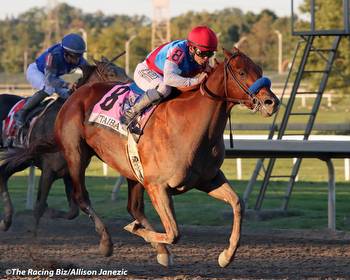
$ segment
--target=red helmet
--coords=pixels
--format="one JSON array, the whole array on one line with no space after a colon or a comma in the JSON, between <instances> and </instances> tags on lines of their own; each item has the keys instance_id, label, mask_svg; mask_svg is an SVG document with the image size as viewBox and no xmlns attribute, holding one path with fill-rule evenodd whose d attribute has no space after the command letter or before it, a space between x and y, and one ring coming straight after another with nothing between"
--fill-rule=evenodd
<instances>
[{"instance_id":1,"label":"red helmet","mask_svg":"<svg viewBox=\"0 0 350 280\"><path fill-rule=\"evenodd\" d=\"M215 51L217 50L218 40L216 35L215 32L208 27L206 26L198 26L194 28L193 28L188 35L188 40L190 45L195 47L202 51Z\"/></svg>"}]
</instances>

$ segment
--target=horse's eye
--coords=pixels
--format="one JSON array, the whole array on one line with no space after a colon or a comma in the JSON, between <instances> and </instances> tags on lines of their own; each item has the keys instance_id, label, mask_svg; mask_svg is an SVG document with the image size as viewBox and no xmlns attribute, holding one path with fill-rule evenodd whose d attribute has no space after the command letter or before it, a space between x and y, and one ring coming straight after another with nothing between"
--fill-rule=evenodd
<instances>
[{"instance_id":1,"label":"horse's eye","mask_svg":"<svg viewBox=\"0 0 350 280\"><path fill-rule=\"evenodd\" d=\"M242 70L241 70L238 72L241 77L245 76L245 72Z\"/></svg>"}]
</instances>

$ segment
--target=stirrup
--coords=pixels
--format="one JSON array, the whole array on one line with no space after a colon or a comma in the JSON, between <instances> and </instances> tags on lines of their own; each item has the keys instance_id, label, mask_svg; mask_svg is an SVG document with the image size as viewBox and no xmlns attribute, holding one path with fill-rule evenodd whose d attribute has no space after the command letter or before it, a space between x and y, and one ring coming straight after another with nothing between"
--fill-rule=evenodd
<instances>
[{"instance_id":1,"label":"stirrup","mask_svg":"<svg viewBox=\"0 0 350 280\"><path fill-rule=\"evenodd\" d=\"M122 125L125 125L126 129L127 130L132 134L141 135L142 133L141 129L140 128L137 123L137 119L136 119L140 114L141 113L137 113L128 121L130 122L126 122L127 120L128 119L124 115L120 117L120 121Z\"/></svg>"},{"instance_id":2,"label":"stirrup","mask_svg":"<svg viewBox=\"0 0 350 280\"><path fill-rule=\"evenodd\" d=\"M142 135L142 131L139 126L135 124L136 125L129 126L127 127L130 133L137 135ZM130 124L131 124L134 122L132 121Z\"/></svg>"},{"instance_id":3,"label":"stirrup","mask_svg":"<svg viewBox=\"0 0 350 280\"><path fill-rule=\"evenodd\" d=\"M130 112L130 115L128 114L130 109L128 110L126 110L122 116L121 115L120 120L121 124L126 125L124 126L128 127L132 124L135 119L139 114L139 113Z\"/></svg>"}]
</instances>

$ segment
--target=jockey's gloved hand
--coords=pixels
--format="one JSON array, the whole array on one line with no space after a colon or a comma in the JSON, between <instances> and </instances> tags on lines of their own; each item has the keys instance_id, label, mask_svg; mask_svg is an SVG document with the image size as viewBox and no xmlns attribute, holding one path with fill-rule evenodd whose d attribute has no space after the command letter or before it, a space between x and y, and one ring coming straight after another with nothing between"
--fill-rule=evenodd
<instances>
[{"instance_id":1,"label":"jockey's gloved hand","mask_svg":"<svg viewBox=\"0 0 350 280\"><path fill-rule=\"evenodd\" d=\"M63 88L68 88L66 89L71 88L71 84L67 82L64 82L62 85Z\"/></svg>"},{"instance_id":2,"label":"jockey's gloved hand","mask_svg":"<svg viewBox=\"0 0 350 280\"><path fill-rule=\"evenodd\" d=\"M70 94L74 92L77 88L77 82L74 83L70 85L72 86L69 87L71 92Z\"/></svg>"}]
</instances>

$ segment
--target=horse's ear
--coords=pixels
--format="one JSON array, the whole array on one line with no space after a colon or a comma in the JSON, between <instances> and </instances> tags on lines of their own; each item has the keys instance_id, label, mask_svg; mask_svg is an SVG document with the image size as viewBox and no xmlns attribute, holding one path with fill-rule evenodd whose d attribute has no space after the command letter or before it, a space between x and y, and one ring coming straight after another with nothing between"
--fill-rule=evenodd
<instances>
[{"instance_id":1,"label":"horse's ear","mask_svg":"<svg viewBox=\"0 0 350 280\"><path fill-rule=\"evenodd\" d=\"M101 62L103 62L108 63L109 61L105 56L101 56Z\"/></svg>"},{"instance_id":2,"label":"horse's ear","mask_svg":"<svg viewBox=\"0 0 350 280\"><path fill-rule=\"evenodd\" d=\"M233 53L239 52L239 49L238 48L234 46L232 50Z\"/></svg>"},{"instance_id":3,"label":"horse's ear","mask_svg":"<svg viewBox=\"0 0 350 280\"><path fill-rule=\"evenodd\" d=\"M230 58L232 55L232 53L224 48L223 47L223 51L226 58Z\"/></svg>"}]
</instances>

